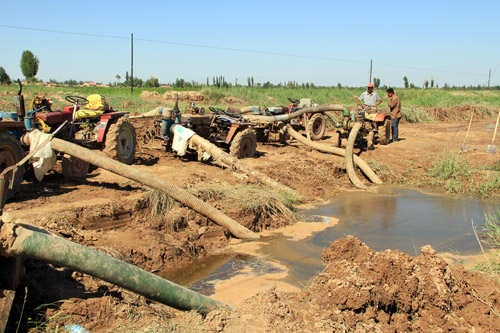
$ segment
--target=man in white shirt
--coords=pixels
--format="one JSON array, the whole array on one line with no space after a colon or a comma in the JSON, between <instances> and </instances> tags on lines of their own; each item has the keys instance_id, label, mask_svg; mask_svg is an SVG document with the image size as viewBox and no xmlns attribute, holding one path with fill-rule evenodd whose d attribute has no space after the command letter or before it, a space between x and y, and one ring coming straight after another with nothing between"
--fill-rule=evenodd
<instances>
[{"instance_id":1,"label":"man in white shirt","mask_svg":"<svg viewBox=\"0 0 500 333\"><path fill-rule=\"evenodd\" d=\"M371 83L370 82L367 86L367 91L363 92L359 97L357 100L357 104L361 106L361 101L363 101L363 104L369 107L370 107L369 112L373 112L374 110L376 113L376 107L380 104L382 103L382 98L375 92L373 92L373 87L375 86Z\"/></svg>"}]
</instances>

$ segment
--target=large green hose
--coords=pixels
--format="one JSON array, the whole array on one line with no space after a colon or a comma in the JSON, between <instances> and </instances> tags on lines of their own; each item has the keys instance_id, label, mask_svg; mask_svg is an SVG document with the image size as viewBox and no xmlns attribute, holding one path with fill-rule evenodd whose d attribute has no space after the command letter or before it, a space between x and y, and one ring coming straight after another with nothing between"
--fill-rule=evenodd
<instances>
[{"instance_id":1,"label":"large green hose","mask_svg":"<svg viewBox=\"0 0 500 333\"><path fill-rule=\"evenodd\" d=\"M56 265L66 267L98 278L141 295L149 299L154 300L180 310L195 310L203 314L219 308L230 308L230 306L178 285L139 268L89 248L55 236L37 231L30 230L20 225L13 223L6 223L2 225L0 221L0 254L12 256L14 255L30 257Z\"/></svg>"},{"instance_id":2,"label":"large green hose","mask_svg":"<svg viewBox=\"0 0 500 333\"><path fill-rule=\"evenodd\" d=\"M226 228L235 236L239 238L253 240L261 238L257 234L246 228L231 218L183 189L153 175L146 172L124 164L85 148L69 142L60 139L54 138L51 143L53 149L75 157L79 159L119 175L156 189L168 194L175 200L209 218L216 223Z\"/></svg>"}]
</instances>

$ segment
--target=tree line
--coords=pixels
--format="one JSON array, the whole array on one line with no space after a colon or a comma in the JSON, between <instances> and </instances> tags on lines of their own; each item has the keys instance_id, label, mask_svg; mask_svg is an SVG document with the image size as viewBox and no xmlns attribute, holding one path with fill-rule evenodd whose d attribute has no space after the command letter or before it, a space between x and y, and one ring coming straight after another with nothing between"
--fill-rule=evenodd
<instances>
[{"instance_id":1,"label":"tree line","mask_svg":"<svg viewBox=\"0 0 500 333\"><path fill-rule=\"evenodd\" d=\"M130 77L128 72L126 72L124 81L120 83L121 77L118 73L115 77L116 81L107 85L112 86L118 86L129 87L133 84L134 87L154 88L163 85L178 88L196 88L205 87L224 88L241 87L270 89L271 88L310 89L318 88L312 83L300 83L293 81L280 82L276 84L269 81L262 83L258 82L256 83L253 76L248 77L245 85L239 84L236 78L234 83L226 81L224 75L213 77L211 81L207 76L206 82L202 83L194 81L188 81L177 77L175 81L160 84L159 79L153 76L146 80L135 77ZM29 49L22 52L20 63L21 70L27 82L37 82L36 76L39 68L39 60ZM403 80L404 88L409 89L435 89L439 89L438 85L433 78L429 81L425 80L421 87L417 87L414 83L411 83L406 75L402 78ZM451 86L446 83L441 89L470 89L476 90L487 89L500 90L500 86L494 86L490 88L481 85L457 86ZM3 67L0 67L0 84L11 84L12 80ZM69 85L82 85L84 81L69 80L61 81L50 79L49 83ZM387 89L386 85L381 86L381 82L380 78L374 77L373 82L375 88ZM350 88L347 86L343 87L341 83L337 83L337 89Z\"/></svg>"}]
</instances>

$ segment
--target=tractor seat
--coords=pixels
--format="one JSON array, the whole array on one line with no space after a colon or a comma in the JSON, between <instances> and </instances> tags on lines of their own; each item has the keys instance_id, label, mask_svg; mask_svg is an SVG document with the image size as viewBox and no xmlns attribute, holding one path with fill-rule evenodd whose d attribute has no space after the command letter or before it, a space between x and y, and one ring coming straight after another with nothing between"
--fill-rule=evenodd
<instances>
[{"instance_id":1,"label":"tractor seat","mask_svg":"<svg viewBox=\"0 0 500 333\"><path fill-rule=\"evenodd\" d=\"M80 110L75 113L75 120L83 119L88 118L98 118L106 111L102 110L98 110L86 109L82 109L84 110Z\"/></svg>"},{"instance_id":2,"label":"tractor seat","mask_svg":"<svg viewBox=\"0 0 500 333\"><path fill-rule=\"evenodd\" d=\"M35 115L37 119L41 119L44 122L49 125L59 124L65 121L71 122L73 117L73 112L72 107L65 107L63 111L49 112L39 112ZM92 118L98 118L106 111L102 110L96 110L84 109L76 112L75 115L75 120L85 119Z\"/></svg>"}]
</instances>

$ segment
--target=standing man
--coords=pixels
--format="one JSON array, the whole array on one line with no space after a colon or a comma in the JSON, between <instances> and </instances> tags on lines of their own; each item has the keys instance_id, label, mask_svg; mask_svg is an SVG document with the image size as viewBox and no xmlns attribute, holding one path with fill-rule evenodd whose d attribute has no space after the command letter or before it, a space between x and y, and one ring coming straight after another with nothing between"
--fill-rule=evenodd
<instances>
[{"instance_id":1,"label":"standing man","mask_svg":"<svg viewBox=\"0 0 500 333\"><path fill-rule=\"evenodd\" d=\"M389 88L385 91L387 91L387 103L390 109L391 118L392 122L392 142L396 142L399 141L398 132L398 127L401 116L401 102L398 96L395 95L393 88Z\"/></svg>"},{"instance_id":2,"label":"standing man","mask_svg":"<svg viewBox=\"0 0 500 333\"><path fill-rule=\"evenodd\" d=\"M366 106L370 107L368 111L369 112L376 112L376 108L382 101L381 97L375 92L373 92L373 87L375 86L371 83L370 82L367 86L367 91L363 92L359 97L357 100L357 104L361 106L361 100Z\"/></svg>"}]
</instances>

